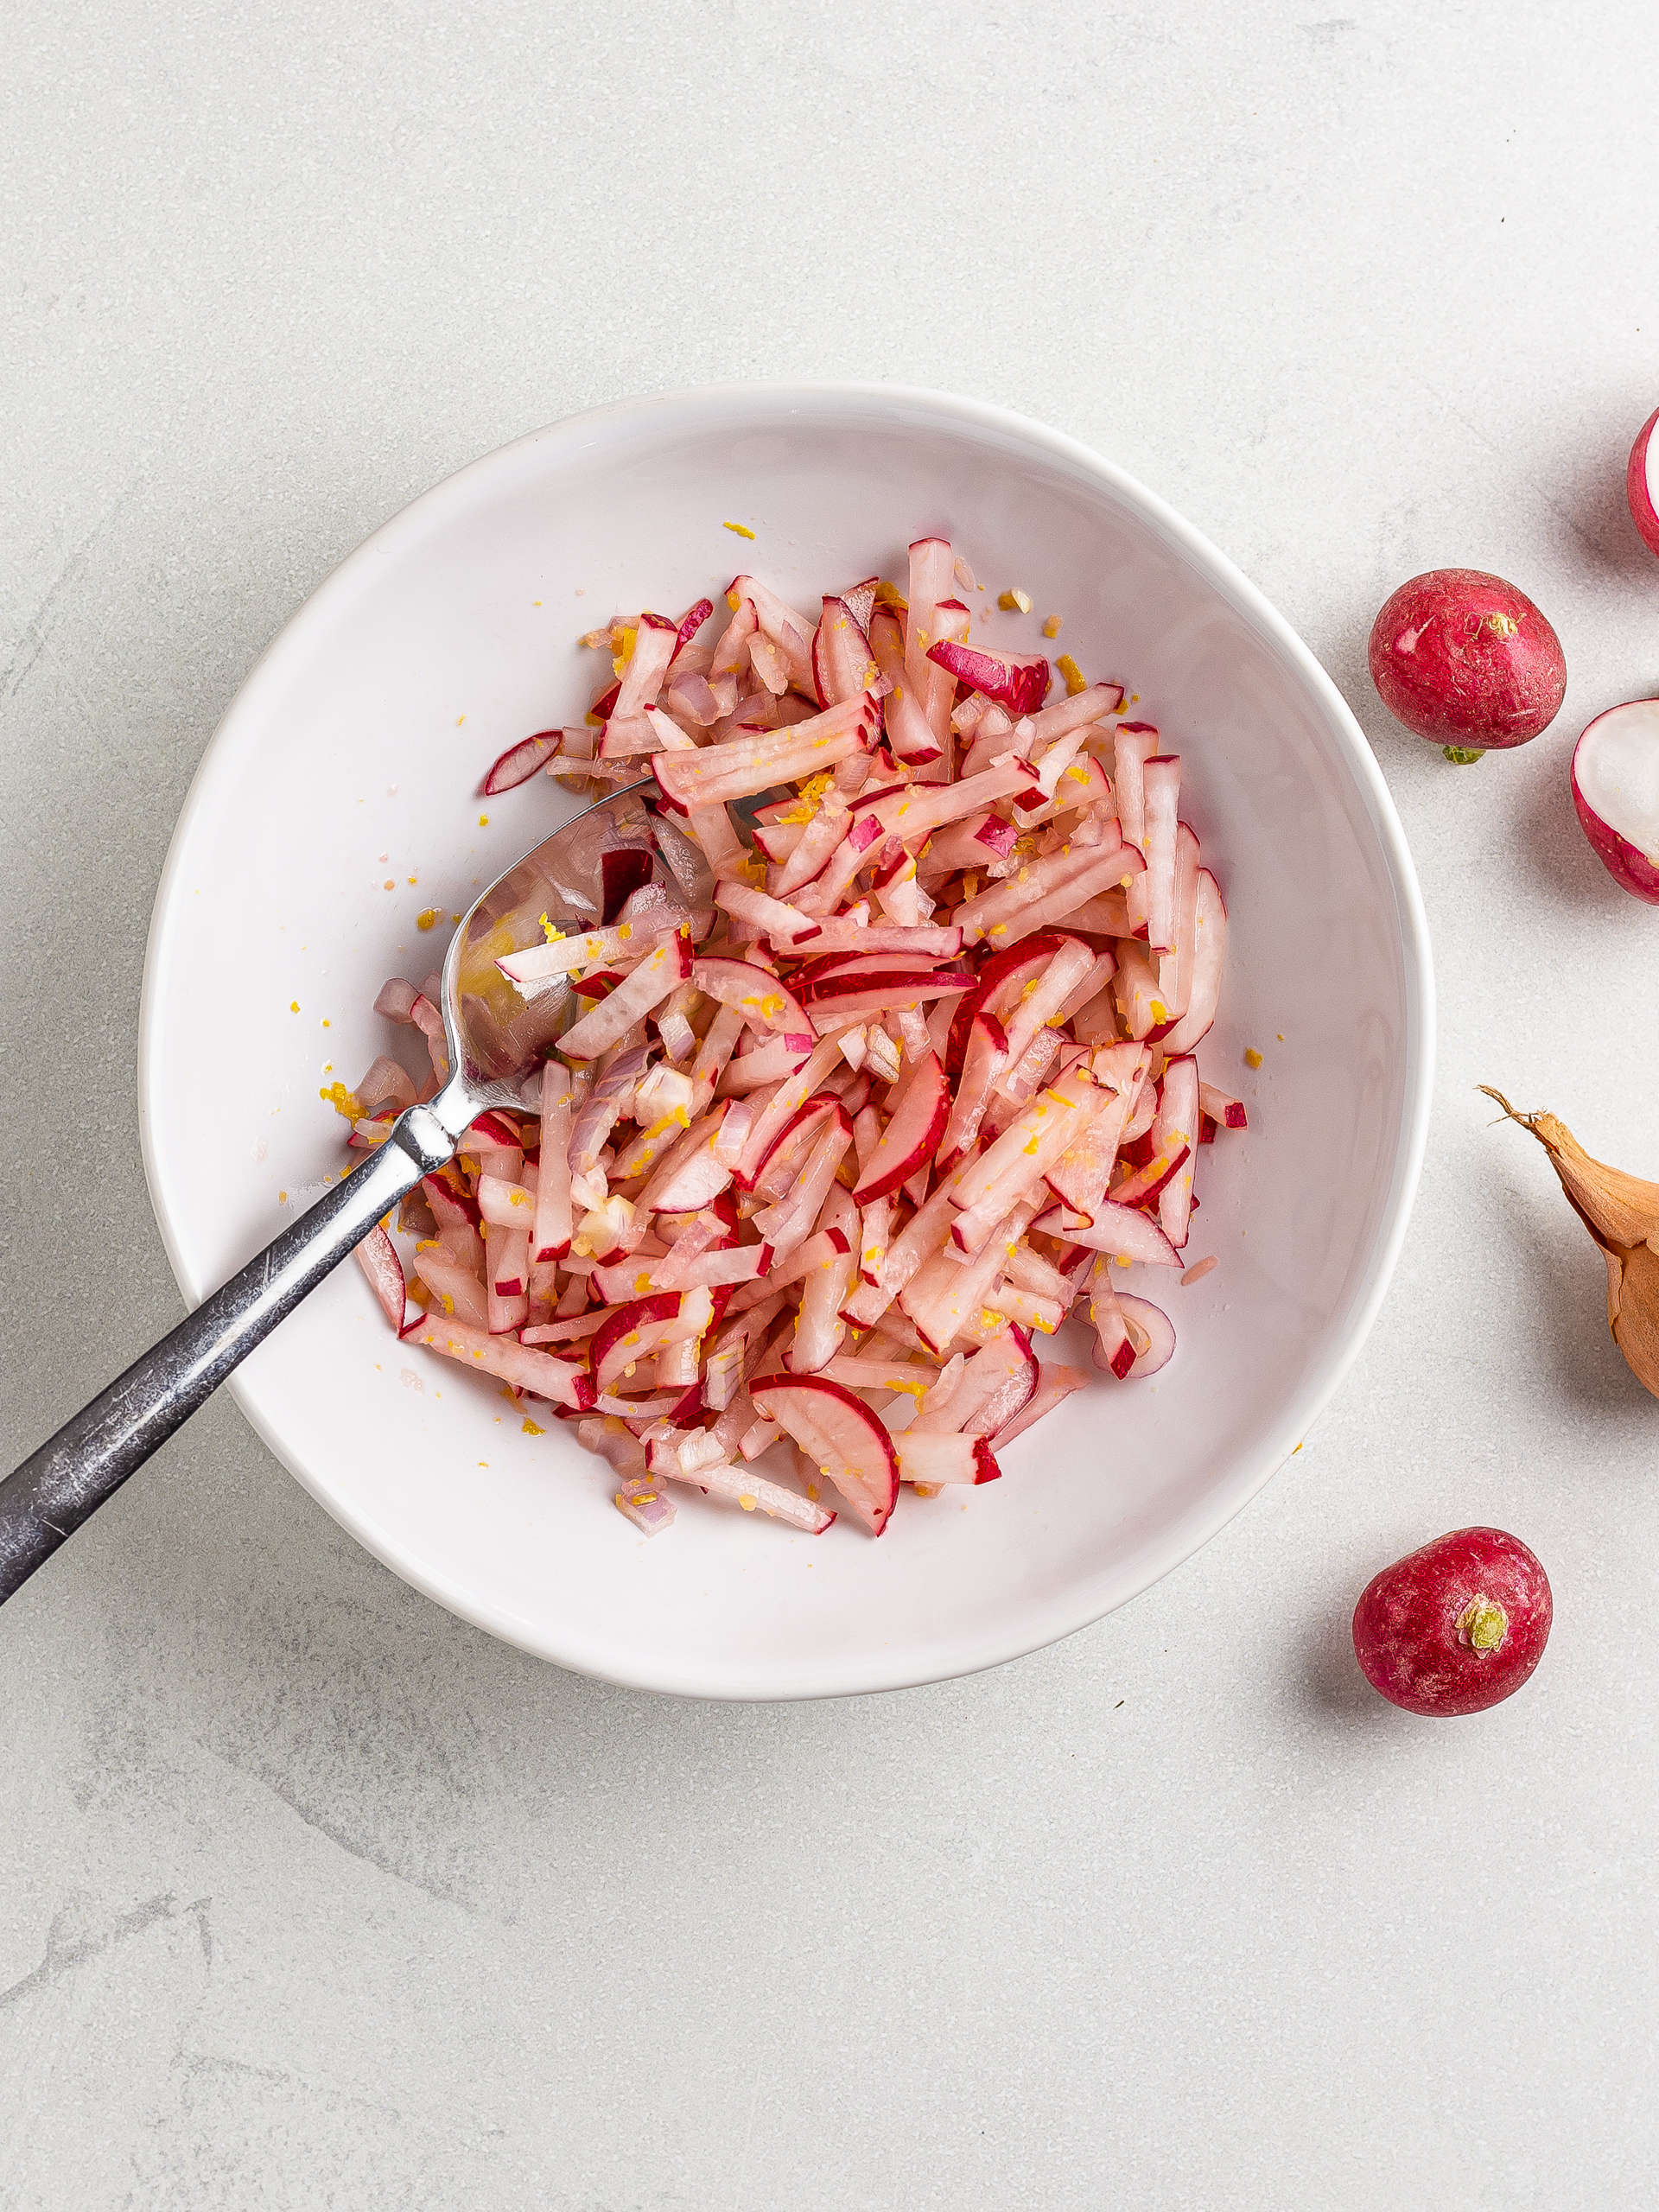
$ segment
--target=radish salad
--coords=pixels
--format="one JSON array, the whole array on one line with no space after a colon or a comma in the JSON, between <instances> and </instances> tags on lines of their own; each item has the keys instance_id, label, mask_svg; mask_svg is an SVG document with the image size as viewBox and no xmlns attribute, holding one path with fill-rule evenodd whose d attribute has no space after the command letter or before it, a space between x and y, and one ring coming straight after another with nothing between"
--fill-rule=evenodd
<instances>
[{"instance_id":1,"label":"radish salad","mask_svg":"<svg viewBox=\"0 0 1659 2212\"><path fill-rule=\"evenodd\" d=\"M359 1250L361 1262L399 1335L537 1401L605 1461L614 1505L647 1535L668 1527L683 1486L821 1534L842 1509L880 1536L905 1486L929 1497L997 1478L999 1451L1090 1379L1051 1351L1068 1317L1109 1389L1159 1371L1176 1339L1160 1306L1115 1287L1132 1262L1183 1278L1200 1147L1246 1121L1243 1105L1202 1079L1195 1052L1217 1015L1227 925L1221 890L1182 811L1181 761L1148 723L1126 719L1123 690L1048 661L971 637L973 575L943 538L912 543L904 589L873 577L824 601L814 622L751 575L676 620L645 611L589 634L611 678L581 726L538 733L500 757L483 788L499 794L543 771L588 798L639 784L606 820L590 928L562 918L489 940L476 989L505 1027L533 1020L542 1068L522 1113L484 1113L459 1149ZM433 1071L420 1090L395 1058L380 1058L344 1103L357 1149L382 1143L396 1115L448 1075L436 980L387 982L376 1011L425 1033Z\"/></svg>"}]
</instances>

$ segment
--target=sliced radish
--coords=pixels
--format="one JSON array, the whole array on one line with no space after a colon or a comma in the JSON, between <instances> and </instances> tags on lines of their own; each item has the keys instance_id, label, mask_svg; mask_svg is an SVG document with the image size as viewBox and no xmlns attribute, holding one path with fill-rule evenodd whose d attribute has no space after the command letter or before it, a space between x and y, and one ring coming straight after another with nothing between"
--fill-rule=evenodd
<instances>
[{"instance_id":1,"label":"sliced radish","mask_svg":"<svg viewBox=\"0 0 1659 2212\"><path fill-rule=\"evenodd\" d=\"M920 1004L923 1000L954 995L971 990L976 980L970 971L953 969L892 969L884 975L836 974L822 976L805 987L803 995L810 1020L821 1029L828 1020L854 1017Z\"/></svg>"},{"instance_id":2,"label":"sliced radish","mask_svg":"<svg viewBox=\"0 0 1659 2212\"><path fill-rule=\"evenodd\" d=\"M1180 765L1148 724L1107 725L1122 690L1085 686L1046 707L1046 660L969 644L970 572L943 537L911 545L906 601L873 578L824 601L816 630L756 577L735 578L715 643L695 642L712 608L617 618L588 639L620 653L620 674L580 728L543 732L503 755L487 781L494 791L545 767L580 789L652 775L651 801L601 818L587 887L556 897L600 925L499 956L546 1054L534 1116L492 1109L397 1217L422 1242L414 1287L435 1311L410 1308L398 1248L383 1233L359 1255L387 1314L418 1340L556 1404L614 1468L616 1507L647 1535L672 1519L665 1480L820 1529L834 1516L743 1465L788 1436L880 1533L904 1471L920 1492L996 1475L992 1439L1016 1436L1083 1380L1034 1357L1029 1331L1052 1334L1087 1286L1099 1357L1119 1374L1155 1372L1173 1344L1166 1317L1110 1287L1116 1258L1178 1267L1198 1145L1245 1119L1241 1103L1198 1083L1190 1049L1216 1019L1226 913L1192 830L1177 819ZM378 1146L412 1100L434 1096L449 1065L437 978L387 982L378 1010L423 1032L434 1071L423 1088L383 1056L359 1084L349 1143ZM922 1399L897 1448L865 1393Z\"/></svg>"},{"instance_id":3,"label":"sliced radish","mask_svg":"<svg viewBox=\"0 0 1659 2212\"><path fill-rule=\"evenodd\" d=\"M1618 705L1592 720L1580 736L1572 760L1572 784L1576 812L1593 849L1619 887L1648 903L1659 904L1659 699L1642 699Z\"/></svg>"},{"instance_id":4,"label":"sliced radish","mask_svg":"<svg viewBox=\"0 0 1659 2212\"><path fill-rule=\"evenodd\" d=\"M991 1440L995 1449L1001 1450L1089 1381L1086 1372L1059 1363L1039 1363L1038 1385L1026 1405L999 1429Z\"/></svg>"},{"instance_id":5,"label":"sliced radish","mask_svg":"<svg viewBox=\"0 0 1659 2212\"><path fill-rule=\"evenodd\" d=\"M596 1402L591 1377L582 1368L538 1351L530 1350L505 1337L493 1336L454 1319L428 1314L410 1332L408 1340L428 1346L460 1363L575 1410L587 1410Z\"/></svg>"},{"instance_id":6,"label":"sliced radish","mask_svg":"<svg viewBox=\"0 0 1659 2212\"><path fill-rule=\"evenodd\" d=\"M918 1433L912 1428L898 1433L893 1440L901 1482L931 1484L979 1484L1000 1478L1002 1471L983 1435Z\"/></svg>"},{"instance_id":7,"label":"sliced radish","mask_svg":"<svg viewBox=\"0 0 1659 2212\"><path fill-rule=\"evenodd\" d=\"M667 1339L667 1331L678 1318L682 1300L679 1293L665 1293L629 1302L616 1312L594 1338L590 1350L591 1369L595 1387L601 1395L611 1392L620 1379L629 1374Z\"/></svg>"},{"instance_id":8,"label":"sliced radish","mask_svg":"<svg viewBox=\"0 0 1659 2212\"><path fill-rule=\"evenodd\" d=\"M720 1004L735 1008L756 1028L779 1032L787 1038L804 1040L804 1050L811 1051L811 1031L804 1007L777 976L746 962L732 958L701 957L692 963L691 979L697 988Z\"/></svg>"},{"instance_id":9,"label":"sliced radish","mask_svg":"<svg viewBox=\"0 0 1659 2212\"><path fill-rule=\"evenodd\" d=\"M377 1226L355 1248L357 1260L394 1329L402 1337L424 1316L411 1313L408 1304L407 1287L403 1267L393 1243L384 1228Z\"/></svg>"},{"instance_id":10,"label":"sliced radish","mask_svg":"<svg viewBox=\"0 0 1659 2212\"><path fill-rule=\"evenodd\" d=\"M943 1067L937 1055L930 1052L920 1063L854 1187L853 1199L860 1205L889 1195L931 1160L938 1150L950 1110L950 1098Z\"/></svg>"},{"instance_id":11,"label":"sliced radish","mask_svg":"<svg viewBox=\"0 0 1659 2212\"><path fill-rule=\"evenodd\" d=\"M581 1017L560 1040L559 1050L567 1059L592 1060L621 1039L633 1023L672 991L691 971L690 931L680 931L668 944L658 946L613 991L589 1013Z\"/></svg>"},{"instance_id":12,"label":"sliced radish","mask_svg":"<svg viewBox=\"0 0 1659 2212\"><path fill-rule=\"evenodd\" d=\"M733 1182L733 1166L721 1157L721 1139L722 1121L741 1109L735 1104L719 1109L692 1124L654 1171L639 1202L641 1211L672 1212L694 1211L713 1202Z\"/></svg>"},{"instance_id":13,"label":"sliced radish","mask_svg":"<svg viewBox=\"0 0 1659 2212\"><path fill-rule=\"evenodd\" d=\"M1042 705L1052 677L1050 664L1045 656L1002 653L960 641L942 639L929 647L927 658L970 689L1007 707L1015 715L1034 715Z\"/></svg>"},{"instance_id":14,"label":"sliced radish","mask_svg":"<svg viewBox=\"0 0 1659 2212\"><path fill-rule=\"evenodd\" d=\"M1009 1065L1008 1039L1000 1020L987 1007L976 1014L970 1027L955 1096L938 1148L942 1165L951 1166L975 1143L995 1087Z\"/></svg>"},{"instance_id":15,"label":"sliced radish","mask_svg":"<svg viewBox=\"0 0 1659 2212\"><path fill-rule=\"evenodd\" d=\"M1233 1129L1243 1129L1249 1126L1245 1104L1209 1084L1201 1082L1199 1087L1199 1103L1201 1113L1220 1126Z\"/></svg>"},{"instance_id":16,"label":"sliced radish","mask_svg":"<svg viewBox=\"0 0 1659 2212\"><path fill-rule=\"evenodd\" d=\"M1166 1055L1189 1053L1211 1029L1218 1007L1227 927L1226 910L1216 880L1207 868L1198 872L1194 959L1191 995L1186 1013L1160 1041Z\"/></svg>"},{"instance_id":17,"label":"sliced radish","mask_svg":"<svg viewBox=\"0 0 1659 2212\"><path fill-rule=\"evenodd\" d=\"M867 634L844 598L825 596L822 602L822 617L812 645L812 669L818 704L826 708L858 696L869 688L878 675Z\"/></svg>"},{"instance_id":18,"label":"sliced radish","mask_svg":"<svg viewBox=\"0 0 1659 2212\"><path fill-rule=\"evenodd\" d=\"M1175 1348L1175 1332L1166 1315L1159 1307L1139 1297L1120 1293L1117 1299L1137 1354L1124 1379L1136 1379L1158 1372L1168 1361Z\"/></svg>"},{"instance_id":19,"label":"sliced radish","mask_svg":"<svg viewBox=\"0 0 1659 2212\"><path fill-rule=\"evenodd\" d=\"M1090 1217L1069 1214L1062 1208L1040 1217L1033 1227L1068 1242L1121 1260L1151 1265L1180 1267L1179 1256L1158 1222L1138 1207L1101 1200Z\"/></svg>"},{"instance_id":20,"label":"sliced radish","mask_svg":"<svg viewBox=\"0 0 1659 2212\"><path fill-rule=\"evenodd\" d=\"M749 1392L759 1411L779 1424L819 1467L872 1535L880 1535L898 1497L899 1465L892 1440L880 1418L852 1392L823 1376L795 1377L773 1376L752 1382Z\"/></svg>"},{"instance_id":21,"label":"sliced radish","mask_svg":"<svg viewBox=\"0 0 1659 2212\"><path fill-rule=\"evenodd\" d=\"M776 732L755 735L687 752L652 755L652 771L667 801L684 812L751 796L779 783L810 776L869 748L876 728L876 703L868 692L858 700L835 707L816 718Z\"/></svg>"},{"instance_id":22,"label":"sliced radish","mask_svg":"<svg viewBox=\"0 0 1659 2212\"><path fill-rule=\"evenodd\" d=\"M1179 1251L1186 1244L1192 1204L1194 1167L1199 1134L1199 1088L1196 1061L1188 1055L1169 1060L1161 1088L1160 1109L1151 1134L1155 1152L1179 1154L1176 1169L1159 1192L1159 1222L1173 1249Z\"/></svg>"},{"instance_id":23,"label":"sliced radish","mask_svg":"<svg viewBox=\"0 0 1659 2212\"><path fill-rule=\"evenodd\" d=\"M480 790L484 796L496 796L513 788L534 776L551 755L559 752L563 733L556 729L543 731L518 742L499 756L486 774Z\"/></svg>"}]
</instances>

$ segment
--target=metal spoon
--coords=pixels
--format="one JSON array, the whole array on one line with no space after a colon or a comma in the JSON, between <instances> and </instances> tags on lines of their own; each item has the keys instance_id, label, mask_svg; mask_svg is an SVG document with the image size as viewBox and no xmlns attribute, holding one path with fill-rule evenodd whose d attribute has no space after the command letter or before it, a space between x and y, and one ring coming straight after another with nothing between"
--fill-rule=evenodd
<instances>
[{"instance_id":1,"label":"metal spoon","mask_svg":"<svg viewBox=\"0 0 1659 2212\"><path fill-rule=\"evenodd\" d=\"M642 782L587 809L492 884L466 914L449 946L442 976L441 1007L450 1074L434 1097L404 1112L375 1152L0 1483L0 1604L5 1599L200 1406L225 1378L425 1175L451 1160L466 1129L487 1108L524 1106L524 1090L560 1029L567 986L518 1002L493 965L496 953L543 941L542 918L585 930L599 926L620 893L652 882L690 915L695 939L711 926L713 880L700 850L654 811L655 785Z\"/></svg>"}]
</instances>

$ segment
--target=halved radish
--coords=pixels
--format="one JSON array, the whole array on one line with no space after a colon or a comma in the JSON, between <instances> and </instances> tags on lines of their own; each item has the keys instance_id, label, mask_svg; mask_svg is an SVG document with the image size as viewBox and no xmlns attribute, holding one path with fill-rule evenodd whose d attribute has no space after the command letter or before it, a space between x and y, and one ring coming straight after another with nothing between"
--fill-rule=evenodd
<instances>
[{"instance_id":1,"label":"halved radish","mask_svg":"<svg viewBox=\"0 0 1659 2212\"><path fill-rule=\"evenodd\" d=\"M1574 808L1594 851L1620 887L1647 903L1659 904L1659 698L1627 702L1597 716L1580 734L1571 761Z\"/></svg>"},{"instance_id":2,"label":"halved radish","mask_svg":"<svg viewBox=\"0 0 1659 2212\"><path fill-rule=\"evenodd\" d=\"M1014 715L1034 715L1042 706L1052 673L1046 657L1000 652L959 640L941 639L928 648L927 658L973 690L1003 705Z\"/></svg>"},{"instance_id":3,"label":"halved radish","mask_svg":"<svg viewBox=\"0 0 1659 2212\"><path fill-rule=\"evenodd\" d=\"M818 1466L873 1535L880 1536L891 1515L899 1487L899 1464L889 1433L876 1414L849 1389L822 1376L772 1376L752 1382L749 1392L758 1409L784 1429Z\"/></svg>"},{"instance_id":4,"label":"halved radish","mask_svg":"<svg viewBox=\"0 0 1659 2212\"><path fill-rule=\"evenodd\" d=\"M1640 534L1651 550L1659 555L1659 441L1655 438L1656 425L1659 425L1659 410L1643 423L1632 448L1627 471L1627 494L1631 514Z\"/></svg>"},{"instance_id":5,"label":"halved radish","mask_svg":"<svg viewBox=\"0 0 1659 2212\"><path fill-rule=\"evenodd\" d=\"M889 1195L933 1159L944 1133L950 1108L950 1099L943 1067L936 1053L929 1052L917 1065L898 1105L854 1186L853 1198L859 1205Z\"/></svg>"}]
</instances>

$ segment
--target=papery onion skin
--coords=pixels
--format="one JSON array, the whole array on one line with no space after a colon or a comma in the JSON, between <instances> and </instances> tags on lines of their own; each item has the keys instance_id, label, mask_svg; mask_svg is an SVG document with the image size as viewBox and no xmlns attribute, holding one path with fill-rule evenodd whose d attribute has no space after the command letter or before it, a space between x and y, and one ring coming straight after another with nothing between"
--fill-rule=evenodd
<instances>
[{"instance_id":1,"label":"papery onion skin","mask_svg":"<svg viewBox=\"0 0 1659 2212\"><path fill-rule=\"evenodd\" d=\"M1368 649L1370 674L1384 704L1406 727L1429 741L1457 752L1511 748L1534 738L1553 721L1564 698L1567 671L1563 650L1553 627L1527 595L1501 578L1485 572L1451 569L1423 573L1392 594L1374 620Z\"/></svg>"},{"instance_id":2,"label":"papery onion skin","mask_svg":"<svg viewBox=\"0 0 1659 2212\"><path fill-rule=\"evenodd\" d=\"M1607 1270L1607 1310L1610 1330L1633 1376L1653 1395L1659 1397L1659 1186L1590 1157L1560 1119L1547 1112L1520 1113L1495 1088L1477 1086L1545 1146L1567 1198L1601 1251Z\"/></svg>"}]
</instances>

